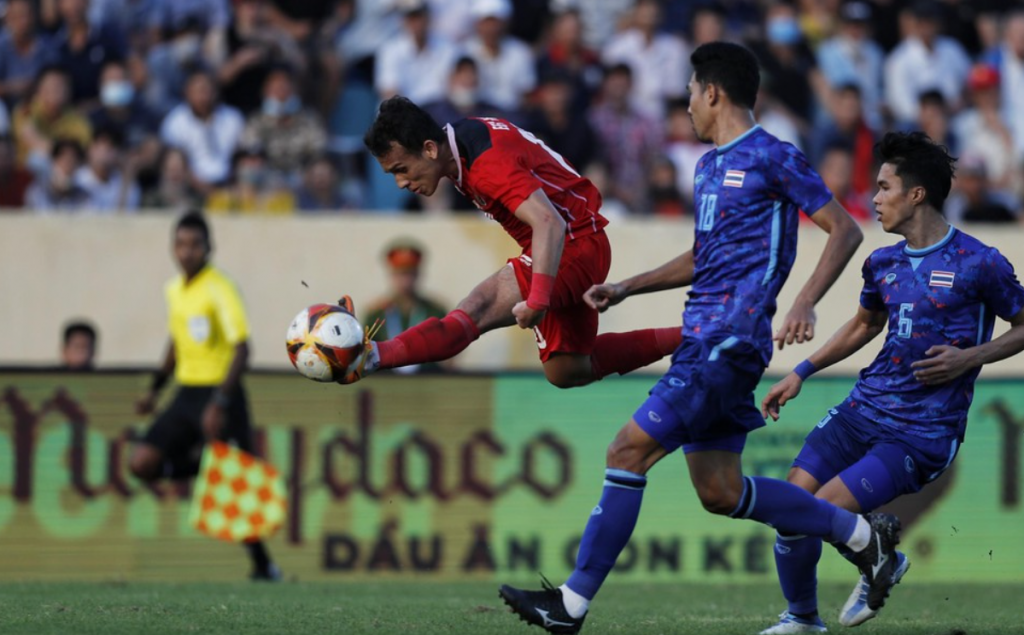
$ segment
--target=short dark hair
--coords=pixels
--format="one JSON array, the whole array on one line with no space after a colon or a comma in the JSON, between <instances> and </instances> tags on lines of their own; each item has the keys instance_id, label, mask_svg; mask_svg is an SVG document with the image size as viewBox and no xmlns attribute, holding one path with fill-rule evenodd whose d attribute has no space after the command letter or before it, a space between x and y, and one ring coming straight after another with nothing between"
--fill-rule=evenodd
<instances>
[{"instance_id":1,"label":"short dark hair","mask_svg":"<svg viewBox=\"0 0 1024 635\"><path fill-rule=\"evenodd\" d=\"M749 49L737 44L719 41L704 44L695 49L689 58L697 81L703 86L714 85L723 91L735 105L750 109L754 107L760 83L760 74L757 59Z\"/></svg>"},{"instance_id":2,"label":"short dark hair","mask_svg":"<svg viewBox=\"0 0 1024 635\"><path fill-rule=\"evenodd\" d=\"M902 179L904 191L911 187L921 187L925 189L927 203L940 212L950 191L955 169L956 158L951 156L945 146L936 143L922 131L912 132L889 132L874 146L882 163L888 163L894 167L895 174Z\"/></svg>"},{"instance_id":3,"label":"short dark hair","mask_svg":"<svg viewBox=\"0 0 1024 635\"><path fill-rule=\"evenodd\" d=\"M945 109L947 105L947 101L943 93L938 90L932 89L919 93L918 98L919 106L936 106L942 109Z\"/></svg>"},{"instance_id":4,"label":"short dark hair","mask_svg":"<svg viewBox=\"0 0 1024 635\"><path fill-rule=\"evenodd\" d=\"M63 330L63 343L66 347L72 338L78 334L88 335L94 347L97 341L97 331L93 325L83 320L76 320L66 324Z\"/></svg>"},{"instance_id":5,"label":"short dark hair","mask_svg":"<svg viewBox=\"0 0 1024 635\"><path fill-rule=\"evenodd\" d=\"M427 112L405 97L397 95L382 102L371 126L364 136L364 144L375 157L383 157L389 153L393 142L412 153L420 153L426 141L431 140L440 144L444 142L445 136L443 129Z\"/></svg>"},{"instance_id":6,"label":"short dark hair","mask_svg":"<svg viewBox=\"0 0 1024 635\"><path fill-rule=\"evenodd\" d=\"M605 68L604 78L607 78L613 75L623 75L632 80L634 75L632 67L628 64L623 62L619 62Z\"/></svg>"},{"instance_id":7,"label":"short dark hair","mask_svg":"<svg viewBox=\"0 0 1024 635\"><path fill-rule=\"evenodd\" d=\"M61 155L65 150L70 150L74 152L79 163L84 160L85 156L83 147L77 140L68 138L58 138L53 143L50 154L51 159L55 159Z\"/></svg>"},{"instance_id":8,"label":"short dark hair","mask_svg":"<svg viewBox=\"0 0 1024 635\"><path fill-rule=\"evenodd\" d=\"M205 218L201 212L193 209L188 211L183 214L176 224L175 229L175 234L182 229L193 229L199 231L203 236L208 247L212 247L209 227Z\"/></svg>"}]
</instances>

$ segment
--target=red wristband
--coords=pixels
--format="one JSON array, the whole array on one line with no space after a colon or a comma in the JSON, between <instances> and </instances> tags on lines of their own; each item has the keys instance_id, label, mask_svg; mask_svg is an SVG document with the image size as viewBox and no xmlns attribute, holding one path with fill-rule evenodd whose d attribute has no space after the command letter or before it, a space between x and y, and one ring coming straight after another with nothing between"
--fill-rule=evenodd
<instances>
[{"instance_id":1,"label":"red wristband","mask_svg":"<svg viewBox=\"0 0 1024 635\"><path fill-rule=\"evenodd\" d=\"M555 281L555 277L551 275L534 272L532 276L530 293L526 301L529 307L537 311L542 311L548 309L550 305L550 301Z\"/></svg>"}]
</instances>

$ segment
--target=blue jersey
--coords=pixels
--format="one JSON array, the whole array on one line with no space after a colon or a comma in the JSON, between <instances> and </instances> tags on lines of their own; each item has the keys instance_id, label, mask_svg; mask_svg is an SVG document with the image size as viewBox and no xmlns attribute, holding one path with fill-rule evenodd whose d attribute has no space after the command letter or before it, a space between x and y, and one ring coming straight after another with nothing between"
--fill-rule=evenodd
<instances>
[{"instance_id":1,"label":"blue jersey","mask_svg":"<svg viewBox=\"0 0 1024 635\"><path fill-rule=\"evenodd\" d=\"M772 318L776 310L776 298L793 266L797 245L798 210L813 214L831 200L832 194L798 149L756 126L732 142L707 153L698 162L695 172L696 235L693 248L694 277L683 315L683 331L686 338L731 337L751 344L759 351L766 366L772 354Z\"/></svg>"},{"instance_id":2,"label":"blue jersey","mask_svg":"<svg viewBox=\"0 0 1024 635\"><path fill-rule=\"evenodd\" d=\"M921 250L908 249L905 241L873 251L863 266L864 284L860 300L864 309L888 312L888 328L883 348L873 362L860 373L859 379L845 403L870 420L925 438L958 436L962 441L975 381L981 369L975 369L943 385L924 385L914 378L911 363L928 358L924 352L936 344L967 348L991 341L995 315L1007 321L1024 308L1024 290L1018 281L1010 264L998 251L951 227L945 238L935 245Z\"/></svg>"}]
</instances>

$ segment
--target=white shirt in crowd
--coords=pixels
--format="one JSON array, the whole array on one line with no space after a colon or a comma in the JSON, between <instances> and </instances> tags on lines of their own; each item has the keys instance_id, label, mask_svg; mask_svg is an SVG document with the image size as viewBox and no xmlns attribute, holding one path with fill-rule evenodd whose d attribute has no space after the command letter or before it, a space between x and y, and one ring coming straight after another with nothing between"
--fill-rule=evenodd
<instances>
[{"instance_id":1,"label":"white shirt in crowd","mask_svg":"<svg viewBox=\"0 0 1024 635\"><path fill-rule=\"evenodd\" d=\"M218 183L227 179L230 173L231 160L244 127L244 120L239 111L232 107L219 104L206 122L198 119L187 104L181 104L172 110L165 119L161 127L160 136L167 145L179 148L186 154L193 173L202 181L209 183Z\"/></svg>"},{"instance_id":2,"label":"white shirt in crowd","mask_svg":"<svg viewBox=\"0 0 1024 635\"><path fill-rule=\"evenodd\" d=\"M648 43L640 30L630 29L615 35L602 52L603 62L607 65L622 63L629 65L633 73L633 104L636 109L652 117L663 118L665 99L685 96L690 73L687 46L682 40L672 35L658 34Z\"/></svg>"},{"instance_id":3,"label":"white shirt in crowd","mask_svg":"<svg viewBox=\"0 0 1024 635\"><path fill-rule=\"evenodd\" d=\"M492 57L479 38L474 36L466 44L466 53L476 61L479 70L481 99L505 110L515 110L520 108L524 95L533 90L536 84L536 72L533 55L530 48L522 42L512 37L505 37L502 41L498 54Z\"/></svg>"},{"instance_id":4,"label":"white shirt in crowd","mask_svg":"<svg viewBox=\"0 0 1024 635\"><path fill-rule=\"evenodd\" d=\"M140 191L138 186L135 182L128 183L126 188L121 172L114 172L106 182L100 180L97 176L88 166L84 166L75 173L75 183L88 194L89 201L83 207L91 211L106 213L122 211L133 212L139 207Z\"/></svg>"},{"instance_id":5,"label":"white shirt in crowd","mask_svg":"<svg viewBox=\"0 0 1024 635\"><path fill-rule=\"evenodd\" d=\"M458 51L454 44L440 36L430 35L423 50L418 49L412 36L404 32L399 38L387 46L382 47L376 58L375 79L375 87L378 93L398 93L420 105L441 99L444 95L450 72L457 58Z\"/></svg>"},{"instance_id":6,"label":"white shirt in crowd","mask_svg":"<svg viewBox=\"0 0 1024 635\"><path fill-rule=\"evenodd\" d=\"M1003 118L1009 127L1014 139L1015 153L1017 162L1024 161L1024 105L1024 61L1015 54L1010 47L1004 44L1001 48L999 58L999 69L1001 81L1001 97L1003 109Z\"/></svg>"},{"instance_id":7,"label":"white shirt in crowd","mask_svg":"<svg viewBox=\"0 0 1024 635\"><path fill-rule=\"evenodd\" d=\"M903 124L916 122L919 114L919 95L932 89L940 91L950 106L955 107L961 102L961 93L971 66L970 58L960 44L954 39L943 36L937 36L930 51L919 38L913 37L906 39L891 52L885 64L885 86L887 102L897 121Z\"/></svg>"}]
</instances>

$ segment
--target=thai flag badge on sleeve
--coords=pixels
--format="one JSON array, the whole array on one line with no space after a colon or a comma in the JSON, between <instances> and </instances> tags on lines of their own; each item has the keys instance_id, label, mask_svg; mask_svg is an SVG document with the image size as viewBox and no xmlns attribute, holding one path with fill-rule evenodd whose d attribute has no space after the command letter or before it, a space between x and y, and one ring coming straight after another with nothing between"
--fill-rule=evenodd
<instances>
[{"instance_id":1,"label":"thai flag badge on sleeve","mask_svg":"<svg viewBox=\"0 0 1024 635\"><path fill-rule=\"evenodd\" d=\"M741 188L743 185L745 175L745 171L735 170L728 170L725 174L723 185L727 187L732 187Z\"/></svg>"},{"instance_id":2,"label":"thai flag badge on sleeve","mask_svg":"<svg viewBox=\"0 0 1024 635\"><path fill-rule=\"evenodd\" d=\"M952 288L954 281L955 273L953 272L941 271L933 270L930 275L929 286L934 287L941 287Z\"/></svg>"}]
</instances>

